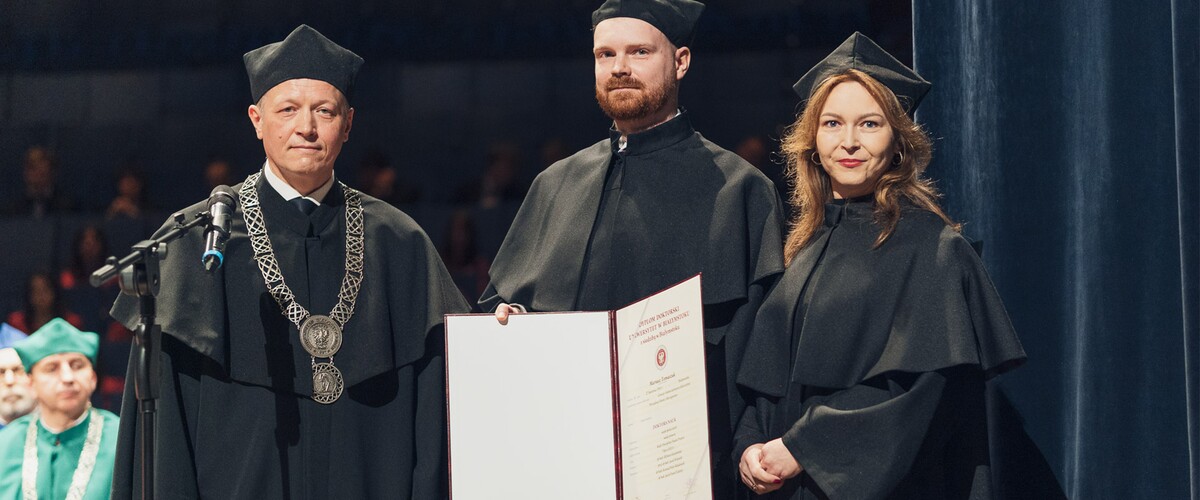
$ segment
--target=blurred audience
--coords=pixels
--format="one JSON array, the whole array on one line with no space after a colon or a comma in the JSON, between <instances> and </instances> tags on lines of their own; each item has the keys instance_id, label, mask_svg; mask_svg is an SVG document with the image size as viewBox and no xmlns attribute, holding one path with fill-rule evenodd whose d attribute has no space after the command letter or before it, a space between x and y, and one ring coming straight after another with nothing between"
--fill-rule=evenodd
<instances>
[{"instance_id":1,"label":"blurred audience","mask_svg":"<svg viewBox=\"0 0 1200 500\"><path fill-rule=\"evenodd\" d=\"M456 204L473 205L486 209L496 208L503 203L511 202L518 203L522 201L529 188L520 178L520 166L521 156L520 149L514 144L506 142L495 142L489 148L486 159L486 166L480 179L466 183L458 188L454 200Z\"/></svg>"},{"instance_id":2,"label":"blurred audience","mask_svg":"<svg viewBox=\"0 0 1200 500\"><path fill-rule=\"evenodd\" d=\"M148 209L146 201L145 188L145 176L137 165L131 162L118 168L115 179L117 194L106 210L106 218L111 219L122 217L132 219L138 218Z\"/></svg>"},{"instance_id":3,"label":"blurred audience","mask_svg":"<svg viewBox=\"0 0 1200 500\"><path fill-rule=\"evenodd\" d=\"M7 317L6 322L24 332L33 332L56 317L61 317L78 328L84 327L83 317L76 313L68 310L56 282L49 273L40 272L31 273L26 282L25 293L22 308L12 312Z\"/></svg>"},{"instance_id":4,"label":"blurred audience","mask_svg":"<svg viewBox=\"0 0 1200 500\"><path fill-rule=\"evenodd\" d=\"M488 273L490 262L480 254L476 240L476 226L469 209L457 209L451 216L440 251L441 257L456 284L465 297L473 299L480 296L488 284Z\"/></svg>"},{"instance_id":5,"label":"blurred audience","mask_svg":"<svg viewBox=\"0 0 1200 500\"><path fill-rule=\"evenodd\" d=\"M789 220L790 221L791 208L787 199L783 194L788 192L788 186L783 164L773 159L768 143L762 136L752 135L746 137L738 143L734 151L738 155L757 168L773 182Z\"/></svg>"},{"instance_id":6,"label":"blurred audience","mask_svg":"<svg viewBox=\"0 0 1200 500\"><path fill-rule=\"evenodd\" d=\"M221 157L212 157L209 162L205 165L203 174L207 188L205 193L206 197L215 188L222 185L231 186L241 181L239 179L235 179L233 175L233 170L231 165L228 161Z\"/></svg>"},{"instance_id":7,"label":"blurred audience","mask_svg":"<svg viewBox=\"0 0 1200 500\"><path fill-rule=\"evenodd\" d=\"M75 203L60 190L57 181L58 158L56 154L49 148L42 146L31 146L24 154L22 176L22 190L9 205L5 207L4 213L10 215L25 215L39 218L49 215L54 215L72 211Z\"/></svg>"},{"instance_id":8,"label":"blurred audience","mask_svg":"<svg viewBox=\"0 0 1200 500\"><path fill-rule=\"evenodd\" d=\"M104 265L104 261L108 254L107 240L101 228L93 224L85 226L76 232L72 241L71 252L67 266L62 269L59 274L59 285L62 290L71 290L79 288L90 288L89 279L92 272ZM116 283L116 277L103 285L107 287L114 287Z\"/></svg>"},{"instance_id":9,"label":"blurred audience","mask_svg":"<svg viewBox=\"0 0 1200 500\"><path fill-rule=\"evenodd\" d=\"M563 139L555 137L549 139L544 142L539 149L540 161L538 173L547 168L556 162L570 156L574 151L566 143Z\"/></svg>"},{"instance_id":10,"label":"blurred audience","mask_svg":"<svg viewBox=\"0 0 1200 500\"><path fill-rule=\"evenodd\" d=\"M119 292L117 278L113 278L99 287L92 287L89 281L91 273L104 265L104 259L109 255L107 241L102 229L96 225L87 225L77 231L72 241L71 252L67 265L61 269L58 275L58 284L66 302L72 310L80 314L83 320L83 329L88 331L103 332L107 329L110 322L108 311Z\"/></svg>"},{"instance_id":11,"label":"blurred audience","mask_svg":"<svg viewBox=\"0 0 1200 500\"><path fill-rule=\"evenodd\" d=\"M401 205L417 203L421 198L421 193L419 187L402 177L387 155L376 150L368 153L360 163L358 173L358 188L363 192L371 196L394 205Z\"/></svg>"}]
</instances>

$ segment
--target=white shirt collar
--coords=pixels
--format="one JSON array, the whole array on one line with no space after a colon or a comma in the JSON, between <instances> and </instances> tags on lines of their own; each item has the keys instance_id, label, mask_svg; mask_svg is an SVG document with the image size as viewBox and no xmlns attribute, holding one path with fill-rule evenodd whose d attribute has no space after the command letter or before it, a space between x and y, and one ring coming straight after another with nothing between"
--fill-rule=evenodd
<instances>
[{"instance_id":1,"label":"white shirt collar","mask_svg":"<svg viewBox=\"0 0 1200 500\"><path fill-rule=\"evenodd\" d=\"M90 415L91 405L89 404L82 415L62 429L55 429L47 425L45 421L41 416L41 412L38 412L38 418L42 427L54 434L60 434L79 425Z\"/></svg>"},{"instance_id":2,"label":"white shirt collar","mask_svg":"<svg viewBox=\"0 0 1200 500\"><path fill-rule=\"evenodd\" d=\"M334 176L332 172L329 179L319 188L307 196L303 196L285 181L274 174L268 159L263 165L264 177L269 185L286 200L290 200L301 197L310 200L319 206L326 195L333 186Z\"/></svg>"}]
</instances>

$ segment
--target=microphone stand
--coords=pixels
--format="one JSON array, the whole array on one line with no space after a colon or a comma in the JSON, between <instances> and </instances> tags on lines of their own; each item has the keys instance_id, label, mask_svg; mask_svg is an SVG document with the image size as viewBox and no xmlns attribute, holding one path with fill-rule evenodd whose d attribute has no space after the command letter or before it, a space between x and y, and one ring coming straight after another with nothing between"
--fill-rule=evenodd
<instances>
[{"instance_id":1,"label":"microphone stand","mask_svg":"<svg viewBox=\"0 0 1200 500\"><path fill-rule=\"evenodd\" d=\"M167 243L181 237L194 227L211 223L212 216L206 211L196 214L194 221L186 222L187 216L181 211L171 215L176 226L157 238L142 241L132 246L132 252L119 260L114 256L110 256L103 267L95 271L90 278L90 283L97 287L119 273L121 293L139 298L140 320L135 332L134 354L131 359L136 371L135 392L138 403L140 423L138 440L141 453L141 490L143 499L153 500L156 485L154 471L155 457L157 401L159 397L161 353L161 327L155 322L156 310L156 298L160 283L160 261L167 256Z\"/></svg>"}]
</instances>

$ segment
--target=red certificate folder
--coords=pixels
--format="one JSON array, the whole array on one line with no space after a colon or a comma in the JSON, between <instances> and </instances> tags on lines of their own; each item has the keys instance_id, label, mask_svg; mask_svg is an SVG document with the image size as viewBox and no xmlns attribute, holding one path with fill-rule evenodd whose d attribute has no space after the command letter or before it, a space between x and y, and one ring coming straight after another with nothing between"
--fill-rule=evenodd
<instances>
[{"instance_id":1,"label":"red certificate folder","mask_svg":"<svg viewBox=\"0 0 1200 500\"><path fill-rule=\"evenodd\" d=\"M491 314L446 315L446 363L451 497L455 500L494 499L711 499L701 282L699 275L616 311L512 314L507 325L500 325Z\"/></svg>"}]
</instances>

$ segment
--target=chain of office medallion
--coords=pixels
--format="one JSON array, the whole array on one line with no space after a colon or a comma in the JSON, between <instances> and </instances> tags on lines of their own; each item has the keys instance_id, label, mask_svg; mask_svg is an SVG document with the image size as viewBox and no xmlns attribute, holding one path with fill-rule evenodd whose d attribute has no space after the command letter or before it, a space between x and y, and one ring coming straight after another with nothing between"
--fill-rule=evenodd
<instances>
[{"instance_id":1,"label":"chain of office medallion","mask_svg":"<svg viewBox=\"0 0 1200 500\"><path fill-rule=\"evenodd\" d=\"M289 320L299 328L302 322L310 315L309 311L297 303L294 294L286 284L269 239L255 186L261 174L257 172L247 178L239 191L245 220L256 262L262 274L267 288ZM346 203L346 222L345 273L338 296L339 301L328 316L343 327L352 317L363 277L364 241L363 211L359 192L339 182L343 190Z\"/></svg>"}]
</instances>

